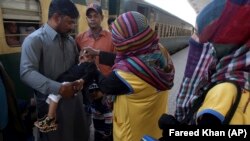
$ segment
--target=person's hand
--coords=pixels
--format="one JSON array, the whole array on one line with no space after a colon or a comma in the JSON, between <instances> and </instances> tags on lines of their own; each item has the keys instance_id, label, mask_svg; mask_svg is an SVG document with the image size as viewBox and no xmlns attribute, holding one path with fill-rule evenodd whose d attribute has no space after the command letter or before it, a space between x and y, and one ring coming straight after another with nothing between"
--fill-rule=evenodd
<instances>
[{"instance_id":1,"label":"person's hand","mask_svg":"<svg viewBox=\"0 0 250 141\"><path fill-rule=\"evenodd\" d=\"M59 94L64 98L69 98L73 96L75 92L73 88L73 86L71 82L66 82L62 83L62 85L59 90Z\"/></svg>"},{"instance_id":2,"label":"person's hand","mask_svg":"<svg viewBox=\"0 0 250 141\"><path fill-rule=\"evenodd\" d=\"M80 79L72 82L73 88L73 89L75 92L75 93L82 90L84 82L84 80L82 79Z\"/></svg>"},{"instance_id":3,"label":"person's hand","mask_svg":"<svg viewBox=\"0 0 250 141\"><path fill-rule=\"evenodd\" d=\"M98 56L100 54L100 50L92 48L93 47L84 47L83 50L86 51L86 54L94 56Z\"/></svg>"},{"instance_id":4,"label":"person's hand","mask_svg":"<svg viewBox=\"0 0 250 141\"><path fill-rule=\"evenodd\" d=\"M81 50L79 57L79 63L90 62L94 62L95 60L95 56L94 55L90 55L89 52L88 54L86 50Z\"/></svg>"},{"instance_id":5,"label":"person's hand","mask_svg":"<svg viewBox=\"0 0 250 141\"><path fill-rule=\"evenodd\" d=\"M70 97L74 96L74 94L81 90L83 87L83 83L85 82L81 79L71 82L66 82L62 83L62 85L59 91L59 93L62 97L66 98L70 98Z\"/></svg>"}]
</instances>

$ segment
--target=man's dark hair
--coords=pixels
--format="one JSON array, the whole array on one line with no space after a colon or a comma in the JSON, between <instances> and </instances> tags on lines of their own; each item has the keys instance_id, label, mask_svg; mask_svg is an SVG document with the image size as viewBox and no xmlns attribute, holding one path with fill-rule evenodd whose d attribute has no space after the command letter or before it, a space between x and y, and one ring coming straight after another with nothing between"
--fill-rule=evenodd
<instances>
[{"instance_id":1,"label":"man's dark hair","mask_svg":"<svg viewBox=\"0 0 250 141\"><path fill-rule=\"evenodd\" d=\"M74 3L70 0L52 0L51 4L50 2L48 17L50 19L54 13L59 13L57 14L68 16L74 19L79 17L79 13Z\"/></svg>"},{"instance_id":2,"label":"man's dark hair","mask_svg":"<svg viewBox=\"0 0 250 141\"><path fill-rule=\"evenodd\" d=\"M107 22L108 22L108 26L109 25L113 22L114 22L116 18L112 17L110 17Z\"/></svg>"}]
</instances>

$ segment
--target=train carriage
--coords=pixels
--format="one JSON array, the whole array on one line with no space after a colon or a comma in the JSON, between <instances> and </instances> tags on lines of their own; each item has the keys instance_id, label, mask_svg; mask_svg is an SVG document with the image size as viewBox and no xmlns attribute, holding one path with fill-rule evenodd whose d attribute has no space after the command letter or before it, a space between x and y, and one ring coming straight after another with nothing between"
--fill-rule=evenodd
<instances>
[{"instance_id":1,"label":"train carriage","mask_svg":"<svg viewBox=\"0 0 250 141\"><path fill-rule=\"evenodd\" d=\"M167 48L170 53L171 54L172 54L182 49L188 45L188 40L191 35L193 32L193 26L189 23L183 20L164 10L160 8L148 3L143 0L127 0L125 1L120 1L119 15L120 14L129 11L137 11L146 16L152 29L153 29L157 32L159 37L160 37L160 42Z\"/></svg>"}]
</instances>

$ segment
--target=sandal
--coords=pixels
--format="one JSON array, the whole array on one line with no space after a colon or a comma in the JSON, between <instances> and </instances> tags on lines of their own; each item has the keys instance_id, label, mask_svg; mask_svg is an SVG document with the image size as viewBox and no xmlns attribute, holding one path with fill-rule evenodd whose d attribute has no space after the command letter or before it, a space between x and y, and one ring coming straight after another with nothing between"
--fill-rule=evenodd
<instances>
[{"instance_id":1,"label":"sandal","mask_svg":"<svg viewBox=\"0 0 250 141\"><path fill-rule=\"evenodd\" d=\"M56 118L51 118L47 116L45 116L45 117L35 122L34 125L42 132L48 132L53 131L57 129Z\"/></svg>"}]
</instances>

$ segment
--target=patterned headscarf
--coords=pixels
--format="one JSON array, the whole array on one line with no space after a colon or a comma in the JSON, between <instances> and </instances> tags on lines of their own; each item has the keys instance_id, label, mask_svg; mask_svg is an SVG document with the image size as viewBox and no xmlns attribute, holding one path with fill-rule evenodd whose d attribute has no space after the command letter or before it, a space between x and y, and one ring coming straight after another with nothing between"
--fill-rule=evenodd
<instances>
[{"instance_id":1,"label":"patterned headscarf","mask_svg":"<svg viewBox=\"0 0 250 141\"><path fill-rule=\"evenodd\" d=\"M213 0L212 2L207 5L197 17L197 20L196 20L199 37L201 43L210 42L216 43L219 44L231 44L242 45L247 42L248 38L250 35L250 22L250 0Z\"/></svg>"},{"instance_id":2,"label":"patterned headscarf","mask_svg":"<svg viewBox=\"0 0 250 141\"><path fill-rule=\"evenodd\" d=\"M113 66L114 70L122 70L127 72L131 72L139 77L159 90L166 90L172 88L173 84L174 72L174 68L170 57L166 49L167 48L162 48L162 52L158 43L159 40L156 33L149 27L146 17L139 13L134 11L130 11L125 13L121 15L113 22L112 27L112 38L113 42L116 47L117 54L114 67Z\"/></svg>"},{"instance_id":3,"label":"patterned headscarf","mask_svg":"<svg viewBox=\"0 0 250 141\"><path fill-rule=\"evenodd\" d=\"M218 10L218 2L219 6L223 0L215 0L201 11L197 18L197 23L199 35L199 39L201 39L201 42L205 41L211 41L206 43L198 43L191 39L190 42L190 49L184 77L179 93L177 96L177 106L175 116L180 121L184 119L188 114L193 107L194 103L206 90L210 84L222 81L228 80L232 80L238 83L242 89L250 90L250 34L246 33L250 30L244 29L247 32L239 33L235 31L238 30L243 31L242 27L250 26L249 19L244 19L239 18L249 13L250 7L250 0L228 0L223 2L225 7L221 7L223 10ZM219 58L218 59L216 48L222 48L224 49L221 51L228 52ZM216 10L222 13L217 19L212 21L206 19L210 19L218 14L214 13ZM233 16L229 19L233 21L237 19L234 23L225 23L224 18ZM234 44L235 47L234 50L226 51L230 49L230 44ZM228 25L233 25L233 29L228 29L225 27L231 27ZM237 16L232 15L231 9L234 13L238 13ZM210 29L212 34L208 33L207 29ZM202 20L202 15L207 17L203 17L204 20ZM209 21L209 24L205 22L206 20ZM191 52L196 54L194 58L194 56ZM217 35L222 35L221 38ZM215 27L211 27L212 24ZM215 35L217 36L209 36L211 35ZM218 29L216 30L212 30L213 29ZM232 37L236 36L237 38Z\"/></svg>"}]
</instances>

